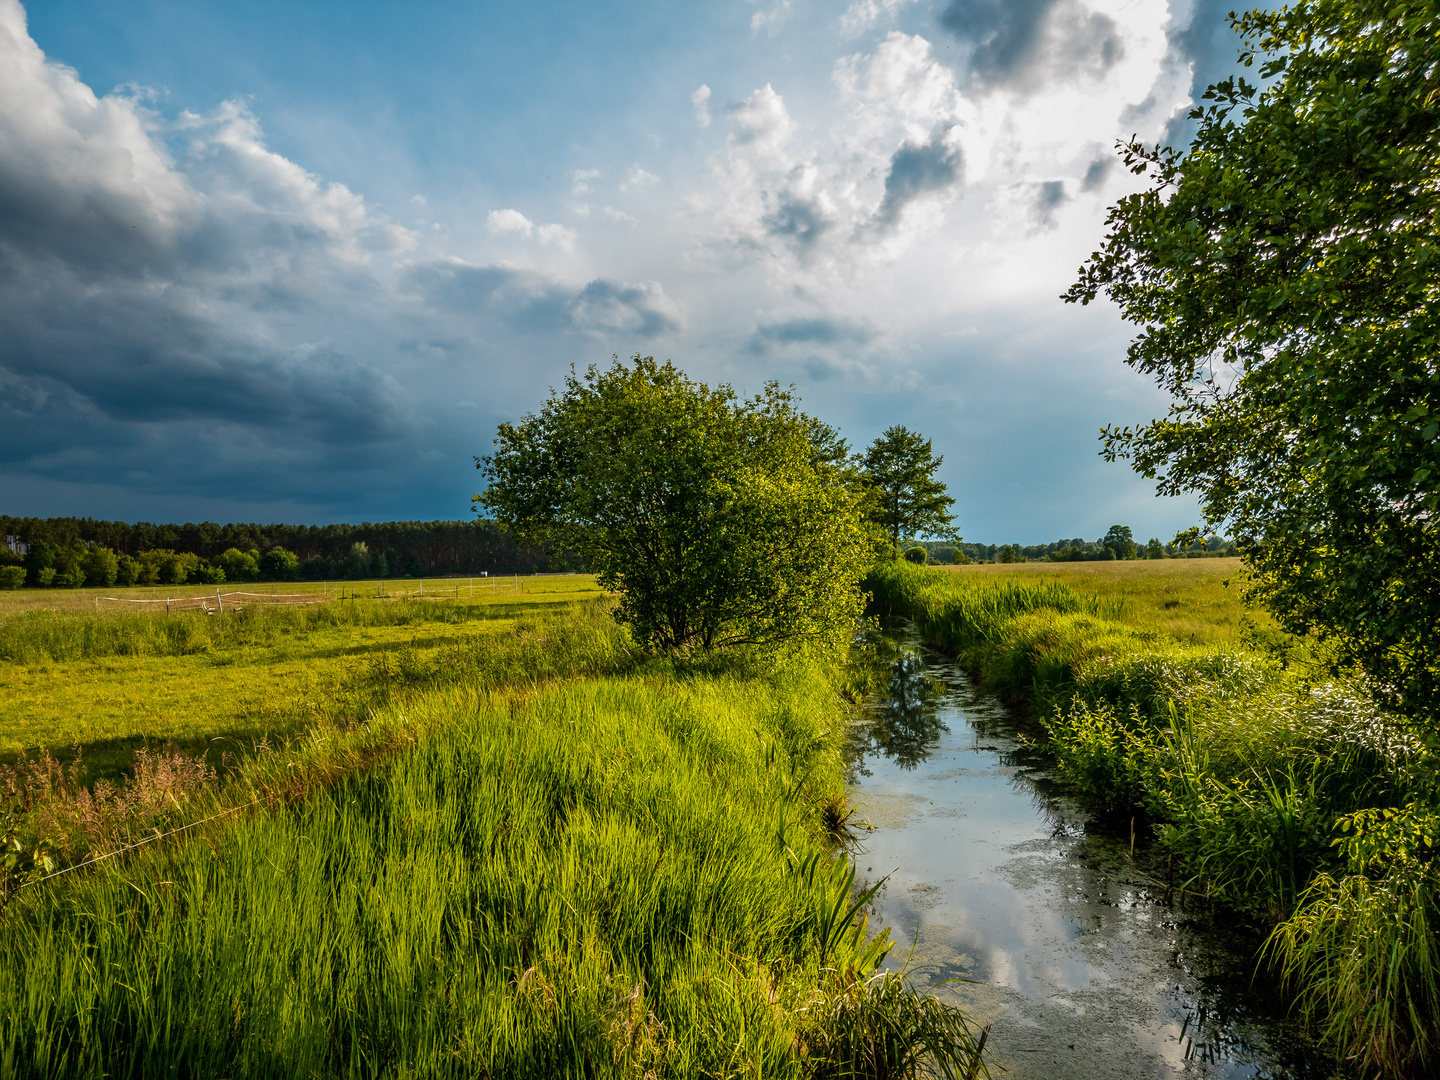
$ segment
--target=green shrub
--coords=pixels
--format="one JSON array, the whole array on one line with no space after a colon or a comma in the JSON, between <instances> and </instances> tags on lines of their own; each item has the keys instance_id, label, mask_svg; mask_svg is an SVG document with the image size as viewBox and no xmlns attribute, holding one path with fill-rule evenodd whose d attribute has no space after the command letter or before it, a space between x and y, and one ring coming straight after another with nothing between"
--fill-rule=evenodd
<instances>
[{"instance_id":1,"label":"green shrub","mask_svg":"<svg viewBox=\"0 0 1440 1080\"><path fill-rule=\"evenodd\" d=\"M0 568L0 589L10 590L22 588L26 578L26 572L23 566L6 565Z\"/></svg>"},{"instance_id":2,"label":"green shrub","mask_svg":"<svg viewBox=\"0 0 1440 1080\"><path fill-rule=\"evenodd\" d=\"M197 579L201 561L198 555L187 552L177 552L167 549L152 549L139 553L138 560L141 565L140 582L149 585L181 585Z\"/></svg>"},{"instance_id":3,"label":"green shrub","mask_svg":"<svg viewBox=\"0 0 1440 1080\"><path fill-rule=\"evenodd\" d=\"M140 579L143 568L139 562L128 555L120 555L117 561L117 572L116 583L127 587L135 585Z\"/></svg>"},{"instance_id":4,"label":"green shrub","mask_svg":"<svg viewBox=\"0 0 1440 1080\"><path fill-rule=\"evenodd\" d=\"M1353 1049L1387 1075L1435 1075L1425 1069L1440 1053L1440 1034L1434 1019L1440 1015L1440 871L1435 860L1440 854L1440 813L1428 800L1386 810L1366 810L1339 821L1347 864L1344 872L1318 875L1304 892L1294 915L1274 930L1266 950L1299 993L1302 1009L1336 1045Z\"/></svg>"},{"instance_id":5,"label":"green shrub","mask_svg":"<svg viewBox=\"0 0 1440 1080\"><path fill-rule=\"evenodd\" d=\"M79 588L85 584L85 569L77 563L65 569L56 572L51 585L57 588Z\"/></svg>"},{"instance_id":6,"label":"green shrub","mask_svg":"<svg viewBox=\"0 0 1440 1080\"><path fill-rule=\"evenodd\" d=\"M372 569L372 559L367 545L363 542L354 542L345 557L345 577L352 579L363 579L370 576Z\"/></svg>"},{"instance_id":7,"label":"green shrub","mask_svg":"<svg viewBox=\"0 0 1440 1080\"><path fill-rule=\"evenodd\" d=\"M1058 711L1046 724L1062 777L1072 784L1086 803L1102 812L1121 813L1143 807L1156 782L1156 743L1159 733L1136 714L1117 714L1112 706L1105 704L1094 707L1080 704L1072 708Z\"/></svg>"},{"instance_id":8,"label":"green shrub","mask_svg":"<svg viewBox=\"0 0 1440 1080\"><path fill-rule=\"evenodd\" d=\"M224 572L222 580L234 582L244 582L256 580L259 576L260 570L258 559L255 552L245 552L233 547L228 549L215 559L215 565Z\"/></svg>"},{"instance_id":9,"label":"green shrub","mask_svg":"<svg viewBox=\"0 0 1440 1080\"><path fill-rule=\"evenodd\" d=\"M928 556L927 550L921 546L917 545L906 549L903 553L904 560L914 564L923 565L927 562Z\"/></svg>"},{"instance_id":10,"label":"green shrub","mask_svg":"<svg viewBox=\"0 0 1440 1080\"><path fill-rule=\"evenodd\" d=\"M108 587L114 585L118 577L119 563L116 554L108 548L97 546L89 549L81 558L79 563L83 569L85 584L96 587Z\"/></svg>"},{"instance_id":11,"label":"green shrub","mask_svg":"<svg viewBox=\"0 0 1440 1080\"><path fill-rule=\"evenodd\" d=\"M300 561L296 555L282 547L270 548L260 559L260 572L263 579L275 581L294 581L300 578Z\"/></svg>"}]
</instances>

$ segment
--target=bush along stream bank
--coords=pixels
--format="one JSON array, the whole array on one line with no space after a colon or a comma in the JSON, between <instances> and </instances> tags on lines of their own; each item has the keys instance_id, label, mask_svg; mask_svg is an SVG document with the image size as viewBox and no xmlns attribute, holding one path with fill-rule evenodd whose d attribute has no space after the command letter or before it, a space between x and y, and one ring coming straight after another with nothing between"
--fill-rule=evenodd
<instances>
[{"instance_id":1,"label":"bush along stream bank","mask_svg":"<svg viewBox=\"0 0 1440 1080\"><path fill-rule=\"evenodd\" d=\"M1174 887L1240 912L1269 934L1260 958L1285 976L1300 1007L1335 1048L1344 1072L1372 1076L1429 1076L1440 1062L1440 775L1434 741L1415 725L1376 706L1363 681L1318 674L1321 668L1238 647L1185 645L1129 616L1122 599L1086 595L1062 583L979 579L895 562L875 567L865 582L880 608L912 618L923 638L956 656L993 692L1032 711L1062 774L1098 813L1149 828L1175 866Z\"/></svg>"},{"instance_id":2,"label":"bush along stream bank","mask_svg":"<svg viewBox=\"0 0 1440 1080\"><path fill-rule=\"evenodd\" d=\"M0 924L0 1077L299 1076L985 1076L975 1036L960 1013L879 968L890 940L868 928L852 870L835 843L846 813L841 748L847 723L841 672L830 662L806 657L731 660L705 668L640 657L600 634L572 645L547 680L506 681L504 663L397 664L368 673L378 692L362 725L318 731L295 745L255 757L225 783L210 781L165 824L194 819L255 794L257 804L200 830L11 894ZM564 646L558 622L545 622L532 648ZM520 643L497 652L519 658Z\"/></svg>"}]
</instances>

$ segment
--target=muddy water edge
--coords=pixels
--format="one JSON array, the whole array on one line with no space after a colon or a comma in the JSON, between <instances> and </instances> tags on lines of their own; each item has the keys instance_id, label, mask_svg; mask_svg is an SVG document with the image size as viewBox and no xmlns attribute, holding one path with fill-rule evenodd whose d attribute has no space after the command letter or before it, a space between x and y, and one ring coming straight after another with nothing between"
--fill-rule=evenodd
<instances>
[{"instance_id":1,"label":"muddy water edge","mask_svg":"<svg viewBox=\"0 0 1440 1080\"><path fill-rule=\"evenodd\" d=\"M1037 729L978 688L953 660L923 646L910 623L896 620L874 639L878 661L889 666L888 688L872 696L851 735L848 770L859 817L873 826L857 838L857 881L884 882L875 897L872 925L889 925L897 943L888 961L922 987L963 1005L980 1023L991 1025L988 1055L994 1075L1019 1080L1151 1077L1244 1077L1309 1080L1339 1076L1332 1059L1305 1039L1278 988L1254 963L1262 935L1233 915L1201 901L1167 898L1168 867L1145 838L1092 819L1057 780L1047 756L1031 742Z\"/></svg>"}]
</instances>

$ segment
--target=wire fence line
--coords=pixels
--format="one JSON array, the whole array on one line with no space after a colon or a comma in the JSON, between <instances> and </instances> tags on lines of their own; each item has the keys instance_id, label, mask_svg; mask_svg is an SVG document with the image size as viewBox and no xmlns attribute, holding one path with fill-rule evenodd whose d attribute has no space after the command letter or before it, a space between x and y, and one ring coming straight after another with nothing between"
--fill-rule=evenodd
<instances>
[{"instance_id":1,"label":"wire fence line","mask_svg":"<svg viewBox=\"0 0 1440 1080\"><path fill-rule=\"evenodd\" d=\"M240 592L219 593L218 591L212 596L207 594L185 597L136 599L136 598L100 596L96 600L121 603L142 604L177 604L196 601L206 601L214 599L229 599L233 597L257 598L265 601L280 602L323 602L330 598L326 595L310 593L262 593Z\"/></svg>"},{"instance_id":2,"label":"wire fence line","mask_svg":"<svg viewBox=\"0 0 1440 1080\"><path fill-rule=\"evenodd\" d=\"M100 856L88 859L23 883L13 891L18 892L26 888L78 870L86 868L144 846L258 805L264 800L261 796L248 802L234 806L200 820L163 832L157 832L140 840Z\"/></svg>"},{"instance_id":3,"label":"wire fence line","mask_svg":"<svg viewBox=\"0 0 1440 1080\"><path fill-rule=\"evenodd\" d=\"M125 597L96 596L94 600L97 613L102 602L138 605L164 605L167 613L176 610L199 609L211 613L217 610L223 613L228 600L230 608L237 610L251 603L292 604L311 604L328 602L331 597L325 594L303 593L258 593L235 591L223 594L217 589L213 595L203 595L141 599Z\"/></svg>"}]
</instances>

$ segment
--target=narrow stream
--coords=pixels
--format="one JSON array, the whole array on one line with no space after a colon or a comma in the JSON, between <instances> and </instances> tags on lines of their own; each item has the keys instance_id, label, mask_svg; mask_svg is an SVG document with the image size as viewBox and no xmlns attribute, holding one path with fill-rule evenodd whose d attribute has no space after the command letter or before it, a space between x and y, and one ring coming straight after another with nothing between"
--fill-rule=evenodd
<instances>
[{"instance_id":1,"label":"narrow stream","mask_svg":"<svg viewBox=\"0 0 1440 1080\"><path fill-rule=\"evenodd\" d=\"M1255 934L1223 915L1165 905L1165 867L1152 865L1142 837L1131 854L1130 838L1093 823L1055 780L1043 755L1025 746L1023 723L986 695L949 659L923 647L907 623L887 634L892 666L889 692L872 701L851 743L851 779L860 817L875 827L859 839L857 878L886 881L875 899L874 925L890 925L897 944L888 963L906 967L914 982L962 1004L980 1023L992 1025L988 1054L994 1075L1012 1080L1151 1077L1258 1077L1306 1080L1333 1076L1333 1064L1301 1038L1272 982L1254 975Z\"/></svg>"}]
</instances>

